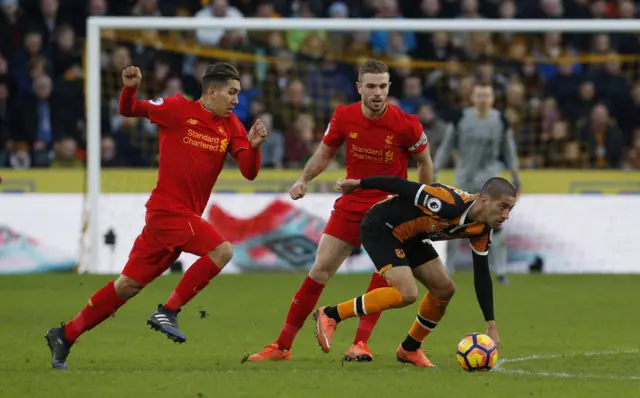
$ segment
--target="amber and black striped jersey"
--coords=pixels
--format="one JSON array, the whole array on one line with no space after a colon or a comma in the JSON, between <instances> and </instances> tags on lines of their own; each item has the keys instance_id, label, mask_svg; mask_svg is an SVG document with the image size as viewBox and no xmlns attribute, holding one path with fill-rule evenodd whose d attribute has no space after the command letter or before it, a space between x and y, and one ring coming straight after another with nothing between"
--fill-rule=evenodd
<instances>
[{"instance_id":1,"label":"amber and black striped jersey","mask_svg":"<svg viewBox=\"0 0 640 398\"><path fill-rule=\"evenodd\" d=\"M395 195L375 205L368 212L363 222L373 222L378 229L385 226L391 229L394 237L402 242L415 237L437 241L464 238L469 238L473 252L474 284L477 298L486 321L494 321L493 292L487 253L491 242L492 229L486 224L470 220L469 213L473 203L477 200L479 195L469 193L457 188L441 184L426 185L413 182L397 177L380 176L360 179L360 187L380 190Z\"/></svg>"},{"instance_id":2,"label":"amber and black striped jersey","mask_svg":"<svg viewBox=\"0 0 640 398\"><path fill-rule=\"evenodd\" d=\"M479 255L487 255L491 241L492 229L486 224L470 220L468 214L472 205L478 197L478 194L472 194L458 188L437 183L430 185L421 184L400 179L377 177L361 179L360 187L379 189L396 195L374 205L381 208L377 214L381 214L385 225L392 229L393 235L401 242L417 237L434 241L468 238L473 251ZM413 202L413 206L406 206L409 200Z\"/></svg>"}]
</instances>

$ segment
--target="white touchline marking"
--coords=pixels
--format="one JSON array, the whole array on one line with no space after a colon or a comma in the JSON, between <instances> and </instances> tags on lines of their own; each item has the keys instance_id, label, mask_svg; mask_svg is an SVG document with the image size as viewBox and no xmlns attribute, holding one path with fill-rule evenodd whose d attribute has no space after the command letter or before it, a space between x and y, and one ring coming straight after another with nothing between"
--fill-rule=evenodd
<instances>
[{"instance_id":1,"label":"white touchline marking","mask_svg":"<svg viewBox=\"0 0 640 398\"><path fill-rule=\"evenodd\" d=\"M601 379L627 381L631 381L640 380L640 376L627 376L605 375L594 374L574 373L558 372L536 371L521 369L506 369L502 367L504 364L524 362L538 360L549 360L572 357L583 356L604 356L609 355L632 354L640 353L640 349L630 349L626 350L613 350L597 351L575 352L556 354L534 355L523 357L511 358L507 358L499 360L493 371L497 372L514 374L540 376L545 377L568 378L591 379Z\"/></svg>"},{"instance_id":2,"label":"white touchline marking","mask_svg":"<svg viewBox=\"0 0 640 398\"><path fill-rule=\"evenodd\" d=\"M494 369L496 372L514 374L540 376L545 377L566 378L589 379L602 379L606 380L629 381L635 381L640 380L640 377L636 376L624 376L604 375L592 374L576 373L554 372L535 371L531 371L520 369L507 369L502 368L498 369Z\"/></svg>"},{"instance_id":3,"label":"white touchline marking","mask_svg":"<svg viewBox=\"0 0 640 398\"><path fill-rule=\"evenodd\" d=\"M630 349L628 350L613 350L595 351L577 352L573 352L558 354L533 355L524 357L514 358L506 358L500 361L502 363L512 363L529 361L536 360L545 360L563 358L567 357L586 356L603 356L607 355L628 354L633 354L640 353L640 349Z\"/></svg>"}]
</instances>

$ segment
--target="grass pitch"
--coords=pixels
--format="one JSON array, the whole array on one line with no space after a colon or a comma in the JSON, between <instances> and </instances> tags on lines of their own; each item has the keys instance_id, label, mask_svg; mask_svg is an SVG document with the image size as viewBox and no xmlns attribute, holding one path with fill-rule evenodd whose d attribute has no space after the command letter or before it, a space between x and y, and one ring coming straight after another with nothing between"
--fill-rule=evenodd
<instances>
[{"instance_id":1,"label":"grass pitch","mask_svg":"<svg viewBox=\"0 0 640 398\"><path fill-rule=\"evenodd\" d=\"M0 397L67 397L169 397L173 398L240 397L401 397L561 397L640 396L640 311L640 278L633 276L514 276L509 286L495 286L496 313L503 345L499 357L505 360L495 372L468 375L459 368L455 358L456 343L466 333L484 330L484 322L475 297L471 274L455 275L458 289L445 317L425 345L433 362L440 366L439 370L418 369L395 361L395 351L415 316L417 305L383 314L370 343L376 357L373 363L341 363L342 355L351 342L358 320L347 320L337 329L332 352L324 355L315 343L311 321L306 324L294 344L291 361L278 363L240 364L241 357L275 340L292 296L304 275L255 275L220 276L180 314L180 326L189 339L185 345L177 345L145 325L146 318L170 293L177 282L178 276L161 277L104 324L82 336L69 355L69 371L55 371L49 366L49 352L43 337L46 330L74 316L95 290L103 286L110 277L68 275L0 276ZM343 301L364 291L370 276L338 276L327 286L319 305Z\"/></svg>"}]
</instances>

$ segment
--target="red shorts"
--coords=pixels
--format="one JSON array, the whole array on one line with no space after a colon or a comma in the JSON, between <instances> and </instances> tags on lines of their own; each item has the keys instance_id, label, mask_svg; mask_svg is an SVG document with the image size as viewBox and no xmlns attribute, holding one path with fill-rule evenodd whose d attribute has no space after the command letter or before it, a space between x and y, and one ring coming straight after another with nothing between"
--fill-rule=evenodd
<instances>
[{"instance_id":1,"label":"red shorts","mask_svg":"<svg viewBox=\"0 0 640 398\"><path fill-rule=\"evenodd\" d=\"M325 234L333 236L356 247L361 247L360 229L360 225L364 217L364 213L357 212L351 212L337 208L334 208L324 230Z\"/></svg>"},{"instance_id":2,"label":"red shorts","mask_svg":"<svg viewBox=\"0 0 640 398\"><path fill-rule=\"evenodd\" d=\"M146 216L146 223L140 235L136 238L127 263L123 269L122 274L145 286L171 267L183 251L199 256L204 256L220 245L225 240L210 223L198 216L182 215L163 213L148 212Z\"/></svg>"}]
</instances>

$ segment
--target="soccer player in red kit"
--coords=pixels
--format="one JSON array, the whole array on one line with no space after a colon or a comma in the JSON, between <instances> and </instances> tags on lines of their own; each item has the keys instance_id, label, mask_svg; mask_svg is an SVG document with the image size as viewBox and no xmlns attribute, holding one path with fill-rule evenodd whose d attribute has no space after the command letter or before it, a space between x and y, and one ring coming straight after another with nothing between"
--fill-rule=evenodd
<instances>
[{"instance_id":1,"label":"soccer player in red kit","mask_svg":"<svg viewBox=\"0 0 640 398\"><path fill-rule=\"evenodd\" d=\"M147 101L137 99L136 95L142 76L139 68L131 66L124 69L122 75L124 86L120 97L119 112L126 117L146 117L159 126L160 149L158 179L157 185L146 204L145 226L133 245L128 261L119 277L102 288L91 297L87 306L67 324L49 330L45 336L52 355L51 363L54 368L67 369L66 361L71 347L80 335L98 325L118 310L121 306L169 268L184 251L201 257L184 274L181 280L164 305L159 305L157 310L147 319L147 324L177 342L185 342L187 337L178 329L177 316L181 309L217 275L232 257L232 246L212 225L201 217L228 153L235 158L244 177L250 180L256 179L261 161L259 147L267 136L267 131L258 119L248 133L233 112L240 90L240 77L236 68L226 62L208 66L202 80L203 92L199 100L191 101L179 95Z\"/></svg>"},{"instance_id":2,"label":"soccer player in red kit","mask_svg":"<svg viewBox=\"0 0 640 398\"><path fill-rule=\"evenodd\" d=\"M416 116L406 114L397 107L386 102L390 84L389 68L381 61L371 60L363 64L359 71L357 86L362 101L346 106L338 106L327 129L322 143L306 165L302 174L290 191L290 196L295 200L302 198L306 193L308 183L325 169L341 146L346 142L347 150L347 178L355 179L379 175L407 178L407 169L410 156L417 160L420 183L432 184L433 167L427 146L427 138ZM386 198L387 194L380 191L359 190L349 195L344 195L337 199L318 246L315 263L299 289L295 294L283 327L276 342L267 346L261 351L247 357L246 360L254 362L269 360L289 360L293 340L316 305L325 285L355 248L360 247L360 224L365 214L372 205ZM345 355L345 359L351 361L372 361L373 356L366 343L380 315L362 316L352 345ZM389 286L378 273L374 273L367 291Z\"/></svg>"}]
</instances>

